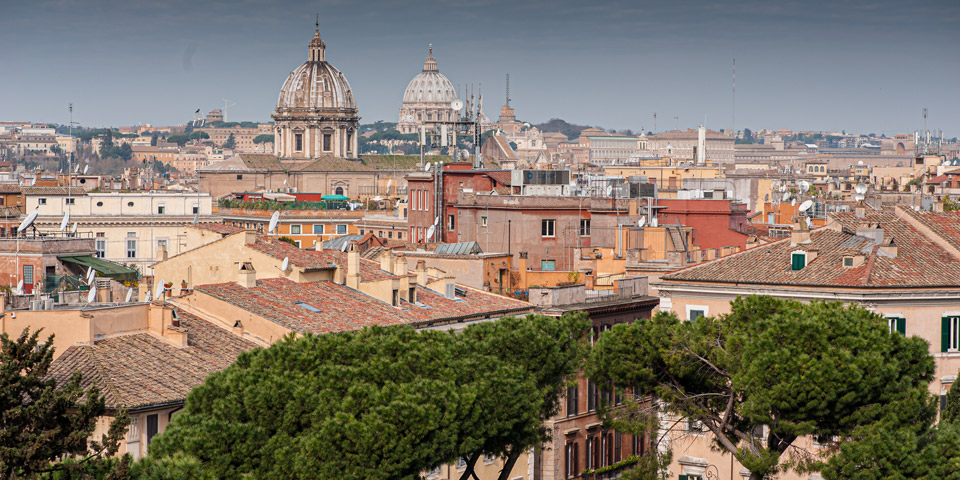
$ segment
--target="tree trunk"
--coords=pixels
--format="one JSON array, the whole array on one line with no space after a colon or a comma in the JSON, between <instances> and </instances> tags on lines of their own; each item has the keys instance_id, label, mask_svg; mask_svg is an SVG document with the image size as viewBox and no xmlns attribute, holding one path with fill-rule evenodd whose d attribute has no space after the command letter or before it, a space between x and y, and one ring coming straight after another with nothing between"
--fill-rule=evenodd
<instances>
[{"instance_id":1,"label":"tree trunk","mask_svg":"<svg viewBox=\"0 0 960 480\"><path fill-rule=\"evenodd\" d=\"M464 471L459 480L469 480L472 475L474 479L478 479L477 478L474 467L480 456L480 453L475 453L468 458L466 467Z\"/></svg>"},{"instance_id":2,"label":"tree trunk","mask_svg":"<svg viewBox=\"0 0 960 480\"><path fill-rule=\"evenodd\" d=\"M498 480L508 480L511 472L515 465L519 457L520 453L519 451L515 451L511 449L498 478Z\"/></svg>"}]
</instances>

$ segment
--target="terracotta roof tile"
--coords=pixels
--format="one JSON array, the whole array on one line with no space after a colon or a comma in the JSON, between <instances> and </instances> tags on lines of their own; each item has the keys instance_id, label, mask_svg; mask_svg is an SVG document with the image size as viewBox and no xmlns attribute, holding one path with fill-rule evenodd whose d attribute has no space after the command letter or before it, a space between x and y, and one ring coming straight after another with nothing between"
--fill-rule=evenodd
<instances>
[{"instance_id":1,"label":"terracotta roof tile","mask_svg":"<svg viewBox=\"0 0 960 480\"><path fill-rule=\"evenodd\" d=\"M61 384L66 383L75 372L81 372L83 388L97 385L105 397L108 408L133 408L183 402L191 389L203 383L207 376L232 364L240 353L255 348L255 344L187 313L179 311L181 326L187 333L187 347L179 347L151 333L141 333L111 337L96 341L91 345L76 345L69 348L51 364L50 374Z\"/></svg>"},{"instance_id":2,"label":"terracotta roof tile","mask_svg":"<svg viewBox=\"0 0 960 480\"><path fill-rule=\"evenodd\" d=\"M219 223L207 222L209 223L197 223L192 227L199 229L218 233L224 236L244 231L244 229L236 226Z\"/></svg>"}]
</instances>

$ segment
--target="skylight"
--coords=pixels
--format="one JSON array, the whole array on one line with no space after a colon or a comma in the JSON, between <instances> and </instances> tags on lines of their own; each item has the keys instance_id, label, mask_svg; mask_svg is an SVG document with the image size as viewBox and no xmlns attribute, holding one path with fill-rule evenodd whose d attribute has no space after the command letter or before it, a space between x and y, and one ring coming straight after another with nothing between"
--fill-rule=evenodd
<instances>
[{"instance_id":1,"label":"skylight","mask_svg":"<svg viewBox=\"0 0 960 480\"><path fill-rule=\"evenodd\" d=\"M313 306L303 302L296 302L296 306L297 305L310 311L316 313L321 313L321 310L316 307Z\"/></svg>"}]
</instances>

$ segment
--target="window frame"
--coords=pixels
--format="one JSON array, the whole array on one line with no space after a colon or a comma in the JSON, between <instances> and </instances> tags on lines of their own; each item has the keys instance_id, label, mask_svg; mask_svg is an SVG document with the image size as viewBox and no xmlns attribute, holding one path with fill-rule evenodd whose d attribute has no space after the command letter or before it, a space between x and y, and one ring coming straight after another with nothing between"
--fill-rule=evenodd
<instances>
[{"instance_id":1,"label":"window frame","mask_svg":"<svg viewBox=\"0 0 960 480\"><path fill-rule=\"evenodd\" d=\"M556 219L541 219L541 238L556 238Z\"/></svg>"},{"instance_id":2,"label":"window frame","mask_svg":"<svg viewBox=\"0 0 960 480\"><path fill-rule=\"evenodd\" d=\"M700 316L706 317L709 316L709 307L702 305L693 305L689 304L685 306L686 317L687 321L692 321L699 317L691 317L692 312L702 312Z\"/></svg>"},{"instance_id":3,"label":"window frame","mask_svg":"<svg viewBox=\"0 0 960 480\"><path fill-rule=\"evenodd\" d=\"M579 233L581 237L591 237L591 219L580 219Z\"/></svg>"}]
</instances>

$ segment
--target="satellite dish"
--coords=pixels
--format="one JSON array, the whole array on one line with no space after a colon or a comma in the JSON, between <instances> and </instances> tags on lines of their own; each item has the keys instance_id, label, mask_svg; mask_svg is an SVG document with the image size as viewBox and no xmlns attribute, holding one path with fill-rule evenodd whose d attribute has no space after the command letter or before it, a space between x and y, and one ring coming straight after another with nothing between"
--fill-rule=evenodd
<instances>
[{"instance_id":1,"label":"satellite dish","mask_svg":"<svg viewBox=\"0 0 960 480\"><path fill-rule=\"evenodd\" d=\"M376 196L372 198L373 201L378 202L382 201L382 197L378 196Z\"/></svg>"},{"instance_id":2,"label":"satellite dish","mask_svg":"<svg viewBox=\"0 0 960 480\"><path fill-rule=\"evenodd\" d=\"M33 225L39 213L39 207L36 207L33 212L30 213L21 223L18 228L18 233L24 231L28 228Z\"/></svg>"},{"instance_id":3,"label":"satellite dish","mask_svg":"<svg viewBox=\"0 0 960 480\"><path fill-rule=\"evenodd\" d=\"M199 213L195 214L195 219L194 217L193 223L195 226L198 222L199 218L198 219Z\"/></svg>"},{"instance_id":4,"label":"satellite dish","mask_svg":"<svg viewBox=\"0 0 960 480\"><path fill-rule=\"evenodd\" d=\"M89 165L85 165L84 167L83 174L87 174L89 167Z\"/></svg>"},{"instance_id":5,"label":"satellite dish","mask_svg":"<svg viewBox=\"0 0 960 480\"><path fill-rule=\"evenodd\" d=\"M440 217L438 216L435 217L435 221L433 225L433 226L437 226L439 223Z\"/></svg>"},{"instance_id":6,"label":"satellite dish","mask_svg":"<svg viewBox=\"0 0 960 480\"><path fill-rule=\"evenodd\" d=\"M272 214L270 221L268 229L268 233L273 234L277 226L280 218L280 214L279 209Z\"/></svg>"},{"instance_id":7,"label":"satellite dish","mask_svg":"<svg viewBox=\"0 0 960 480\"><path fill-rule=\"evenodd\" d=\"M795 206L796 204L796 199L791 199L791 206Z\"/></svg>"},{"instance_id":8,"label":"satellite dish","mask_svg":"<svg viewBox=\"0 0 960 480\"><path fill-rule=\"evenodd\" d=\"M858 166L863 166L864 164L865 163L861 160L859 161L858 162Z\"/></svg>"},{"instance_id":9,"label":"satellite dish","mask_svg":"<svg viewBox=\"0 0 960 480\"><path fill-rule=\"evenodd\" d=\"M457 112L461 111L464 106L464 102L461 99L457 98L458 99L454 99L451 103L451 109Z\"/></svg>"},{"instance_id":10,"label":"satellite dish","mask_svg":"<svg viewBox=\"0 0 960 480\"><path fill-rule=\"evenodd\" d=\"M856 193L861 194L861 195L865 194L867 190L867 186L865 184L861 183L857 185L856 185L855 189Z\"/></svg>"},{"instance_id":11,"label":"satellite dish","mask_svg":"<svg viewBox=\"0 0 960 480\"><path fill-rule=\"evenodd\" d=\"M613 186L612 185L608 185L606 189L606 193L607 195L611 195L613 190Z\"/></svg>"},{"instance_id":12,"label":"satellite dish","mask_svg":"<svg viewBox=\"0 0 960 480\"><path fill-rule=\"evenodd\" d=\"M431 166L431 162L427 162L424 169L425 172L430 171Z\"/></svg>"},{"instance_id":13,"label":"satellite dish","mask_svg":"<svg viewBox=\"0 0 960 480\"><path fill-rule=\"evenodd\" d=\"M914 206L914 210L917 211L921 210L920 209L920 207L921 206L918 205Z\"/></svg>"},{"instance_id":14,"label":"satellite dish","mask_svg":"<svg viewBox=\"0 0 960 480\"><path fill-rule=\"evenodd\" d=\"M781 192L785 192L787 189L786 185L785 184L781 184L779 188L780 193Z\"/></svg>"},{"instance_id":15,"label":"satellite dish","mask_svg":"<svg viewBox=\"0 0 960 480\"><path fill-rule=\"evenodd\" d=\"M34 176L31 180L30 186L35 186L37 181L37 176Z\"/></svg>"},{"instance_id":16,"label":"satellite dish","mask_svg":"<svg viewBox=\"0 0 960 480\"><path fill-rule=\"evenodd\" d=\"M651 220L651 226L653 227L657 227L658 225L658 219L655 215Z\"/></svg>"},{"instance_id":17,"label":"satellite dish","mask_svg":"<svg viewBox=\"0 0 960 480\"><path fill-rule=\"evenodd\" d=\"M94 282L96 274L95 270L89 267L88 272L86 278L87 284L91 284Z\"/></svg>"},{"instance_id":18,"label":"satellite dish","mask_svg":"<svg viewBox=\"0 0 960 480\"><path fill-rule=\"evenodd\" d=\"M79 162L75 169L75 173L79 173L80 166Z\"/></svg>"},{"instance_id":19,"label":"satellite dish","mask_svg":"<svg viewBox=\"0 0 960 480\"><path fill-rule=\"evenodd\" d=\"M389 190L392 184L392 179L388 179L388 182L386 188L389 192Z\"/></svg>"},{"instance_id":20,"label":"satellite dish","mask_svg":"<svg viewBox=\"0 0 960 480\"><path fill-rule=\"evenodd\" d=\"M790 199L790 194L789 192L785 192L782 197L782 201L784 201L784 202Z\"/></svg>"},{"instance_id":21,"label":"satellite dish","mask_svg":"<svg viewBox=\"0 0 960 480\"><path fill-rule=\"evenodd\" d=\"M74 222L71 232L71 233L76 234L77 232L78 226L78 222Z\"/></svg>"},{"instance_id":22,"label":"satellite dish","mask_svg":"<svg viewBox=\"0 0 960 480\"><path fill-rule=\"evenodd\" d=\"M341 247L340 250L341 252L345 252L346 251L348 247L348 243L346 242L344 242Z\"/></svg>"},{"instance_id":23,"label":"satellite dish","mask_svg":"<svg viewBox=\"0 0 960 480\"><path fill-rule=\"evenodd\" d=\"M151 293L152 292L147 291L145 295L145 299L144 300L145 302L149 302L152 300Z\"/></svg>"},{"instance_id":24,"label":"satellite dish","mask_svg":"<svg viewBox=\"0 0 960 480\"><path fill-rule=\"evenodd\" d=\"M17 294L23 295L23 285L24 283L22 278L18 283L17 288Z\"/></svg>"},{"instance_id":25,"label":"satellite dish","mask_svg":"<svg viewBox=\"0 0 960 480\"><path fill-rule=\"evenodd\" d=\"M811 200L805 200L800 206L798 211L805 212L810 209L813 205L813 201Z\"/></svg>"},{"instance_id":26,"label":"satellite dish","mask_svg":"<svg viewBox=\"0 0 960 480\"><path fill-rule=\"evenodd\" d=\"M129 288L127 293L126 295L125 302L127 303L131 302L133 293L133 289L131 288Z\"/></svg>"},{"instance_id":27,"label":"satellite dish","mask_svg":"<svg viewBox=\"0 0 960 480\"><path fill-rule=\"evenodd\" d=\"M645 216L641 216L638 221L638 227L642 228L646 223L646 218Z\"/></svg>"},{"instance_id":28,"label":"satellite dish","mask_svg":"<svg viewBox=\"0 0 960 480\"><path fill-rule=\"evenodd\" d=\"M861 201L865 198L863 195L859 195L859 194L854 196L855 201Z\"/></svg>"},{"instance_id":29,"label":"satellite dish","mask_svg":"<svg viewBox=\"0 0 960 480\"><path fill-rule=\"evenodd\" d=\"M285 257L282 262L281 267L281 271L285 272L288 270L289 264L289 258L287 257Z\"/></svg>"},{"instance_id":30,"label":"satellite dish","mask_svg":"<svg viewBox=\"0 0 960 480\"><path fill-rule=\"evenodd\" d=\"M89 303L93 303L96 297L97 290L95 285L90 288L87 298L87 302Z\"/></svg>"},{"instance_id":31,"label":"satellite dish","mask_svg":"<svg viewBox=\"0 0 960 480\"><path fill-rule=\"evenodd\" d=\"M62 220L59 230L60 232L64 232L69 223L69 219L70 217L69 212L66 212Z\"/></svg>"},{"instance_id":32,"label":"satellite dish","mask_svg":"<svg viewBox=\"0 0 960 480\"><path fill-rule=\"evenodd\" d=\"M805 180L803 180L799 182L799 187L802 192L804 192L808 191L810 187L810 183Z\"/></svg>"},{"instance_id":33,"label":"satellite dish","mask_svg":"<svg viewBox=\"0 0 960 480\"><path fill-rule=\"evenodd\" d=\"M287 179L284 179L283 184L285 187L287 184Z\"/></svg>"},{"instance_id":34,"label":"satellite dish","mask_svg":"<svg viewBox=\"0 0 960 480\"><path fill-rule=\"evenodd\" d=\"M164 293L165 289L163 280L161 279L157 284L156 292L155 297L159 299L163 298Z\"/></svg>"},{"instance_id":35,"label":"satellite dish","mask_svg":"<svg viewBox=\"0 0 960 480\"><path fill-rule=\"evenodd\" d=\"M426 236L427 239L429 239L434 235L435 229L437 227L433 226L430 226L427 231Z\"/></svg>"}]
</instances>

